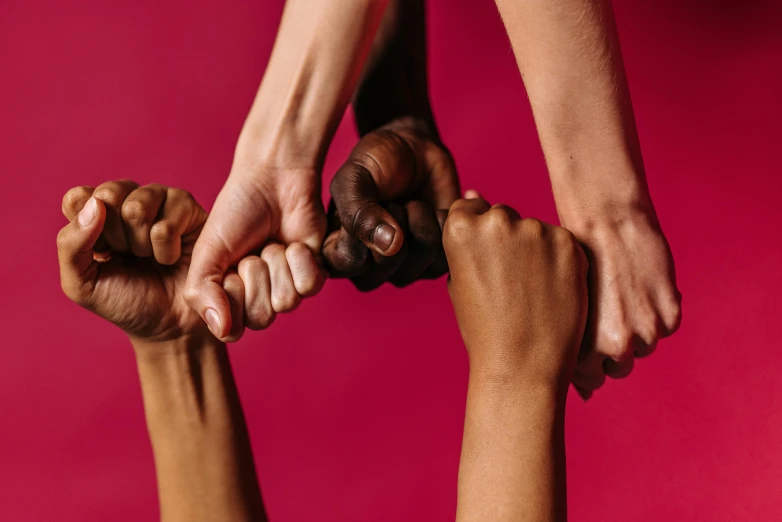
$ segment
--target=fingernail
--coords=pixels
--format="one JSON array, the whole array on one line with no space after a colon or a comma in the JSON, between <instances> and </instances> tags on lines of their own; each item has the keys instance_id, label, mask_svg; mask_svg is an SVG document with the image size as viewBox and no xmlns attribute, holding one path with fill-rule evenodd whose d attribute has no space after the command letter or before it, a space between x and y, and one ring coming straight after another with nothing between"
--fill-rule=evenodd
<instances>
[{"instance_id":1,"label":"fingernail","mask_svg":"<svg viewBox=\"0 0 782 522\"><path fill-rule=\"evenodd\" d=\"M221 325L219 316L215 310L211 309L207 309L205 313L205 319L208 326L213 335L219 338L220 336L219 334Z\"/></svg>"},{"instance_id":2,"label":"fingernail","mask_svg":"<svg viewBox=\"0 0 782 522\"><path fill-rule=\"evenodd\" d=\"M88 227L94 220L96 216L97 212L97 203L94 197L90 197L88 201L79 213L77 217L79 225L83 228Z\"/></svg>"},{"instance_id":3,"label":"fingernail","mask_svg":"<svg viewBox=\"0 0 782 522\"><path fill-rule=\"evenodd\" d=\"M465 192L465 199L477 199L481 197L479 193L475 190L470 189Z\"/></svg>"},{"instance_id":4,"label":"fingernail","mask_svg":"<svg viewBox=\"0 0 782 522\"><path fill-rule=\"evenodd\" d=\"M372 238L372 242L385 252L392 244L395 236L395 232L394 228L387 224L381 224L376 227Z\"/></svg>"}]
</instances>

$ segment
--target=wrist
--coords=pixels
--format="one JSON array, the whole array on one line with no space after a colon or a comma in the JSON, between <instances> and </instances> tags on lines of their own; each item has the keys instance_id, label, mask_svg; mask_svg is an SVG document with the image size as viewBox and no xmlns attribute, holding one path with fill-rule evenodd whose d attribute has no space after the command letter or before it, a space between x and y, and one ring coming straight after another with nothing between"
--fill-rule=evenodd
<instances>
[{"instance_id":1,"label":"wrist","mask_svg":"<svg viewBox=\"0 0 782 522\"><path fill-rule=\"evenodd\" d=\"M239 137L234 155L233 170L262 171L303 171L320 172L330 139L325 133L320 130L310 127L305 123L293 122L276 125L252 122L249 118Z\"/></svg>"},{"instance_id":2,"label":"wrist","mask_svg":"<svg viewBox=\"0 0 782 522\"><path fill-rule=\"evenodd\" d=\"M478 359L470 356L470 384L488 393L509 394L521 397L531 397L548 402L563 402L567 392L571 376L565 371L553 371L539 367L528 360L514 362L512 357L497 357Z\"/></svg>"},{"instance_id":3,"label":"wrist","mask_svg":"<svg viewBox=\"0 0 782 522\"><path fill-rule=\"evenodd\" d=\"M225 344L214 337L208 332L184 335L168 340L161 341L129 337L138 363L145 365L167 364L177 358L186 357L209 350L219 350L225 348Z\"/></svg>"},{"instance_id":4,"label":"wrist","mask_svg":"<svg viewBox=\"0 0 782 522\"><path fill-rule=\"evenodd\" d=\"M564 413L569 386L568 382L558 383L532 378L522 378L514 380L498 379L496 374L488 374L481 372L475 372L471 370L469 380L469 393L473 398L495 409L505 407L514 410L522 409L531 415L537 416L540 420L552 423L556 422Z\"/></svg>"},{"instance_id":5,"label":"wrist","mask_svg":"<svg viewBox=\"0 0 782 522\"><path fill-rule=\"evenodd\" d=\"M204 416L204 409L209 405L205 402L204 390L208 383L224 381L227 362L227 354L225 344L212 337L201 338L181 338L170 341L155 343L133 340L138 372L142 390L148 427L151 434L164 435L182 431L178 428L200 425Z\"/></svg>"},{"instance_id":6,"label":"wrist","mask_svg":"<svg viewBox=\"0 0 782 522\"><path fill-rule=\"evenodd\" d=\"M588 246L605 241L612 241L616 239L616 235L630 235L643 232L661 233L658 219L652 203L648 201L614 202L603 202L593 206L579 205L566 208L558 209L561 224L575 235L578 240Z\"/></svg>"}]
</instances>

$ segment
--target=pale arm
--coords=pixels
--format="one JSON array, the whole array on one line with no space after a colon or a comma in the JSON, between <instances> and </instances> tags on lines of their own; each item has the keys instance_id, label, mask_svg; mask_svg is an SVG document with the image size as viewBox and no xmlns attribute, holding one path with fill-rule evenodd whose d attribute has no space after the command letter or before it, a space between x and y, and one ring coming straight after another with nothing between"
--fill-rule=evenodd
<instances>
[{"instance_id":1,"label":"pale arm","mask_svg":"<svg viewBox=\"0 0 782 522\"><path fill-rule=\"evenodd\" d=\"M632 372L634 357L651 354L659 340L675 332L681 321L681 296L676 285L673 258L650 197L612 6L609 0L497 0L528 94L548 168L561 225L571 230L587 250L590 263L590 312L584 345L585 349L573 381L585 397L603 384L605 377L624 378Z\"/></svg>"},{"instance_id":2,"label":"pale arm","mask_svg":"<svg viewBox=\"0 0 782 522\"><path fill-rule=\"evenodd\" d=\"M648 195L635 123L611 3L606 0L497 0L529 97L549 171L560 217L567 223L586 214L598 212L611 205L648 205Z\"/></svg>"},{"instance_id":3,"label":"pale arm","mask_svg":"<svg viewBox=\"0 0 782 522\"><path fill-rule=\"evenodd\" d=\"M272 54L257 95L244 127L237 149L238 158L246 153L249 161L258 161L266 167L275 166L287 169L320 169L334 132L354 92L387 4L389 0L287 0Z\"/></svg>"}]
</instances>

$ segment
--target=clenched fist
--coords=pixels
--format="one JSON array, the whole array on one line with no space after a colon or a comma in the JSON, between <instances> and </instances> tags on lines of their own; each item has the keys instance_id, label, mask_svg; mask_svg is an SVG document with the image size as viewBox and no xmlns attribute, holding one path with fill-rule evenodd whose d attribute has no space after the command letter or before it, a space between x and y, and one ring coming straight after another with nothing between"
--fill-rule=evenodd
<instances>
[{"instance_id":1,"label":"clenched fist","mask_svg":"<svg viewBox=\"0 0 782 522\"><path fill-rule=\"evenodd\" d=\"M485 374L493 378L523 378L529 382L566 391L573 373L586 322L587 306L586 278L588 263L583 250L569 231L531 219L521 219L516 211L502 205L490 206L486 201L468 191L470 198L457 201L451 208L445 223L443 243L450 268L449 288L458 323L470 358L471 373Z\"/></svg>"},{"instance_id":2,"label":"clenched fist","mask_svg":"<svg viewBox=\"0 0 782 522\"><path fill-rule=\"evenodd\" d=\"M148 342L168 341L182 337L200 337L210 335L204 321L184 302L184 287L193 247L207 217L206 213L190 194L182 190L155 184L141 187L132 181L123 180L107 182L97 187L76 187L67 192L63 200L62 211L71 222L59 231L57 241L62 289L73 301L122 328L133 340ZM244 283L234 271L223 280L222 289L228 296L236 316L244 317ZM239 337L245 326L241 320L234 325L233 337Z\"/></svg>"}]
</instances>

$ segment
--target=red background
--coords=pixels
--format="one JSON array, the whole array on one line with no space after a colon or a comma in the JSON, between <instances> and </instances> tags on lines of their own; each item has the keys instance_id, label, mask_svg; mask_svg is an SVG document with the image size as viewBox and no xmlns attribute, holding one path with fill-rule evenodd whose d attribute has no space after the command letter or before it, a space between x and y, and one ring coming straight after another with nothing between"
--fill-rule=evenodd
<instances>
[{"instance_id":1,"label":"red background","mask_svg":"<svg viewBox=\"0 0 782 522\"><path fill-rule=\"evenodd\" d=\"M2 233L0 400L0 518L10 521L138 521L157 516L155 481L132 354L121 332L68 302L59 289L54 239L61 225L60 198L69 187L125 177L186 187L209 206L228 172L236 138L268 57L281 10L281 1L226 2L15 2L0 2L0 164L4 189L0 211ZM674 252L684 305L683 327L625 381L611 382L586 405L573 394L568 413L569 502L574 521L782 520L782 408L777 377L782 362L779 290L782 256L779 157L782 126L782 9L777 1L639 0L615 4L653 198ZM452 521L467 371L465 356L442 280L362 295L345 282L330 282L323 293L264 333L250 334L231 350L272 521ZM430 14L431 92L444 137L454 153L465 185L519 208L524 215L555 220L553 203L529 108L506 36L492 2L431 1ZM344 124L336 138L325 174L327 179L355 141L351 123Z\"/></svg>"}]
</instances>

